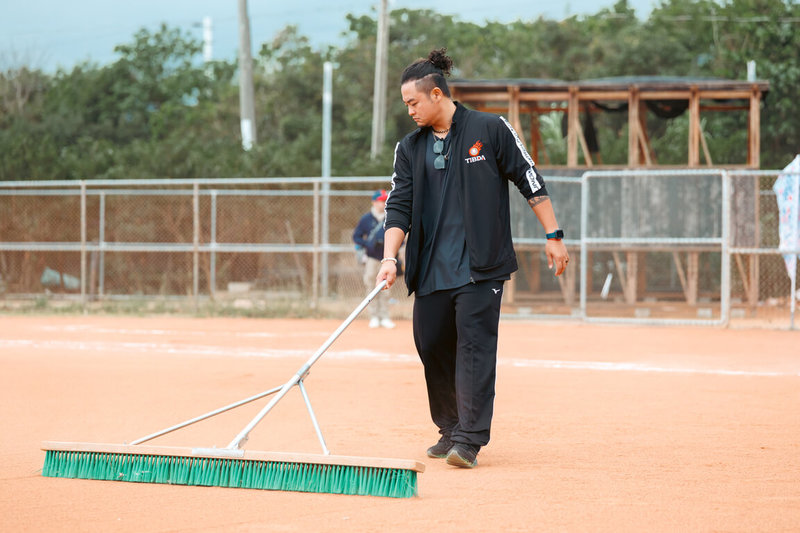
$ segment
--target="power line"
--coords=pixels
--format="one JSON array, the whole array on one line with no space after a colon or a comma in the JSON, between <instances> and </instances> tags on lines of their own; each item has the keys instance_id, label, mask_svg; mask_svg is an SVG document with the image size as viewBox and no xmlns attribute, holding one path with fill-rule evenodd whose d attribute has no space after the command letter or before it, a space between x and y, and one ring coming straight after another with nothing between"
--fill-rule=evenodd
<instances>
[{"instance_id":1,"label":"power line","mask_svg":"<svg viewBox=\"0 0 800 533\"><path fill-rule=\"evenodd\" d=\"M712 22L754 23L765 22L792 23L800 23L800 17L785 17L775 18L764 16L740 17L734 17L715 15L667 15L651 14L650 18L658 20L667 20L679 22L685 22L697 20ZM624 14L613 13L600 15L604 18L626 19L630 18L630 15Z\"/></svg>"}]
</instances>

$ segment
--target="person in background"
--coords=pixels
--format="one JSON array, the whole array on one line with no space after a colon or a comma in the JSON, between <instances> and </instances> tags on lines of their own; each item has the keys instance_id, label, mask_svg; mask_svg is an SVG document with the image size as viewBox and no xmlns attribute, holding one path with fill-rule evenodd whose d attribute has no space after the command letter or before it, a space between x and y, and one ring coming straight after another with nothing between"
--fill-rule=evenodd
<instances>
[{"instance_id":1,"label":"person in background","mask_svg":"<svg viewBox=\"0 0 800 533\"><path fill-rule=\"evenodd\" d=\"M384 248L384 233L385 205L387 194L385 190L377 190L372 195L372 208L360 218L352 236L357 248L361 253L361 261L364 265L364 272L363 281L369 292L374 288L376 275L380 269ZM381 291L369 305L370 318L369 327L374 328L382 327L387 328L394 328L395 324L389 317L389 310L388 306L389 292Z\"/></svg>"}]
</instances>

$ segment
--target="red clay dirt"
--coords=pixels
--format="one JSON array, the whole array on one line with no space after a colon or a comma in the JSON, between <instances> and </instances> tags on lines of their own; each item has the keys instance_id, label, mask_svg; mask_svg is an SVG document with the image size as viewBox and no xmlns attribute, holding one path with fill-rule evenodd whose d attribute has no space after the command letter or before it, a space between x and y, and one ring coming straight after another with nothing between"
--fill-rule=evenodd
<instances>
[{"instance_id":1,"label":"red clay dirt","mask_svg":"<svg viewBox=\"0 0 800 533\"><path fill-rule=\"evenodd\" d=\"M399 321L396 330L368 329L365 319L354 322L312 369L306 384L329 448L334 454L415 459L427 464L419 479L419 497L404 499L42 478L42 440L123 443L286 382L338 326L340 321L78 316L0 316L0 429L0 531L316 531L459 531L800 531L800 332L593 325L567 322L503 321L501 327L493 440L481 452L477 469L458 469L424 455L438 437L428 414L421 364L416 357L409 321ZM247 450L321 452L299 391L293 390L252 433ZM266 402L260 401L151 442L157 446L225 447Z\"/></svg>"}]
</instances>

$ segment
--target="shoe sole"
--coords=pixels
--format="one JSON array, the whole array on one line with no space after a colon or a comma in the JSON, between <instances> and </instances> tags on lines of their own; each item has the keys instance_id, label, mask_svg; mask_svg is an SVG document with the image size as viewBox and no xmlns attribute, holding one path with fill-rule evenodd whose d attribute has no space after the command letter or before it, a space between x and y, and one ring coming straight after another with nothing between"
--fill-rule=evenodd
<instances>
[{"instance_id":1,"label":"shoe sole","mask_svg":"<svg viewBox=\"0 0 800 533\"><path fill-rule=\"evenodd\" d=\"M461 455L454 451L452 451L447 455L446 460L447 464L454 466L465 468L474 468L477 464L477 458L475 461L471 462L461 456Z\"/></svg>"},{"instance_id":2,"label":"shoe sole","mask_svg":"<svg viewBox=\"0 0 800 533\"><path fill-rule=\"evenodd\" d=\"M428 450L427 455L429 458L433 458L444 459L444 458L448 457L448 453L438 454L433 453L429 451Z\"/></svg>"}]
</instances>

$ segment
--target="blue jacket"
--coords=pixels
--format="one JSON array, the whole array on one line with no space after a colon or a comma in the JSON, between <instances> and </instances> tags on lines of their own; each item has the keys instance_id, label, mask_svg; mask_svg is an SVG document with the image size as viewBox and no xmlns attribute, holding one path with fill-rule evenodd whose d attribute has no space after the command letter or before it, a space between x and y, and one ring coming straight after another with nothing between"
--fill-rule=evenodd
<instances>
[{"instance_id":1,"label":"blue jacket","mask_svg":"<svg viewBox=\"0 0 800 533\"><path fill-rule=\"evenodd\" d=\"M494 114L470 110L457 103L450 131L453 156L448 161L447 173L451 181L458 190L464 217L466 243L469 253L470 276L473 281L493 279L512 273L518 268L511 235L508 182L512 181L527 201L538 191L544 192L544 182L518 135L504 118ZM422 210L426 208L420 182L426 178L425 162L429 127L415 129L396 145L392 188L387 199L385 229L397 227L408 233L405 260L405 280L410 293L416 289L420 280L419 264L424 240L421 235Z\"/></svg>"},{"instance_id":2,"label":"blue jacket","mask_svg":"<svg viewBox=\"0 0 800 533\"><path fill-rule=\"evenodd\" d=\"M353 233L352 238L355 243L365 249L367 256L379 260L383 258L384 248L384 229L382 224L375 218L370 211L361 217Z\"/></svg>"}]
</instances>

